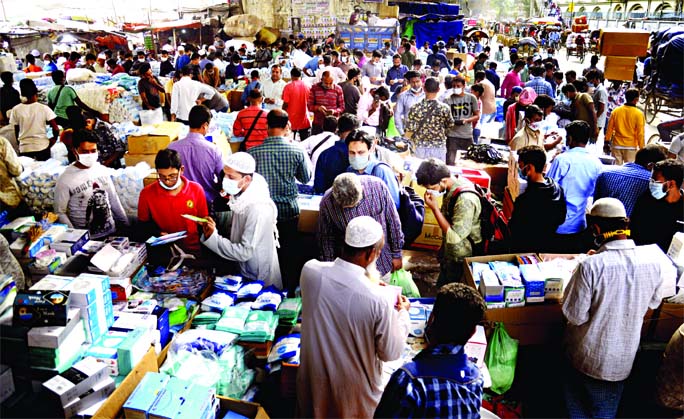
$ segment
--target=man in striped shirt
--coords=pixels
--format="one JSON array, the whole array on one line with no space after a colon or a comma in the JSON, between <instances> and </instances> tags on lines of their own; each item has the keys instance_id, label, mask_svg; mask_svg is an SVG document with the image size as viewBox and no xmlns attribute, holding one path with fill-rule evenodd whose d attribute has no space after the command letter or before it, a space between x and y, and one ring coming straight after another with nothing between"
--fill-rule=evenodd
<instances>
[{"instance_id":1,"label":"man in striped shirt","mask_svg":"<svg viewBox=\"0 0 684 419\"><path fill-rule=\"evenodd\" d=\"M344 95L341 87L335 84L329 71L324 71L321 76L321 82L316 84L311 88L307 105L309 111L314 113L311 135L317 134L323 131L323 122L325 116L330 115L338 117L343 113L345 108Z\"/></svg>"},{"instance_id":2,"label":"man in striped shirt","mask_svg":"<svg viewBox=\"0 0 684 419\"><path fill-rule=\"evenodd\" d=\"M358 176L352 173L343 173L336 178L331 189L327 191L321 201L317 236L321 261L332 261L339 256L344 240L347 224L353 219L360 216L370 216L382 225L385 238L385 244L375 266L379 272L383 276L402 267L402 249L404 242L399 216L387 186L378 178L371 176Z\"/></svg>"}]
</instances>

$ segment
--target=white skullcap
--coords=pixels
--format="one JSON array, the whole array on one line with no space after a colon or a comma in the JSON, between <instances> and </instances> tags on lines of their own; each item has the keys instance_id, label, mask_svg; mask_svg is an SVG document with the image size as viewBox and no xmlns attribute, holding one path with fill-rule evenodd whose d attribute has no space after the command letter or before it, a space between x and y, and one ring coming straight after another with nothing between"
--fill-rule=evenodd
<instances>
[{"instance_id":1,"label":"white skullcap","mask_svg":"<svg viewBox=\"0 0 684 419\"><path fill-rule=\"evenodd\" d=\"M99 55L98 53L97 59L106 59L106 55L104 53L100 53Z\"/></svg>"},{"instance_id":2,"label":"white skullcap","mask_svg":"<svg viewBox=\"0 0 684 419\"><path fill-rule=\"evenodd\" d=\"M37 49L33 49L31 52L31 56L32 55L35 57L40 57L40 53Z\"/></svg>"},{"instance_id":3,"label":"white skullcap","mask_svg":"<svg viewBox=\"0 0 684 419\"><path fill-rule=\"evenodd\" d=\"M615 198L602 198L593 203L589 215L594 217L607 218L625 218L627 217L625 208L622 202Z\"/></svg>"},{"instance_id":4,"label":"white skullcap","mask_svg":"<svg viewBox=\"0 0 684 419\"><path fill-rule=\"evenodd\" d=\"M199 55L201 56L205 56L207 53L204 49L200 49L198 52Z\"/></svg>"},{"instance_id":5,"label":"white skullcap","mask_svg":"<svg viewBox=\"0 0 684 419\"><path fill-rule=\"evenodd\" d=\"M381 225L371 217L367 216L361 216L353 219L347 224L345 235L345 243L350 246L356 248L363 248L375 245L377 243L383 238L383 230Z\"/></svg>"},{"instance_id":6,"label":"white skullcap","mask_svg":"<svg viewBox=\"0 0 684 419\"><path fill-rule=\"evenodd\" d=\"M256 169L256 164L254 158L249 154L245 152L238 152L225 157L223 162L225 166L244 174L253 174Z\"/></svg>"},{"instance_id":7,"label":"white skullcap","mask_svg":"<svg viewBox=\"0 0 684 419\"><path fill-rule=\"evenodd\" d=\"M214 52L216 51L216 47L215 47L212 45L208 47L209 52L210 51L214 51Z\"/></svg>"},{"instance_id":8,"label":"white skullcap","mask_svg":"<svg viewBox=\"0 0 684 419\"><path fill-rule=\"evenodd\" d=\"M184 46L181 45L177 47L178 51L183 51L185 50Z\"/></svg>"}]
</instances>

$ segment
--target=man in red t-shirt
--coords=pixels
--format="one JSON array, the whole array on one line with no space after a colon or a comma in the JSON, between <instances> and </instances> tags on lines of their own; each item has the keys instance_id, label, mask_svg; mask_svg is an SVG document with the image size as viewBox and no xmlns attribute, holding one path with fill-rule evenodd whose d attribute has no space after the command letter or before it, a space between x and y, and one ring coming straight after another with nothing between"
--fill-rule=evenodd
<instances>
[{"instance_id":1,"label":"man in red t-shirt","mask_svg":"<svg viewBox=\"0 0 684 419\"><path fill-rule=\"evenodd\" d=\"M301 79L301 70L295 67L291 71L291 82L287 84L284 88L282 97L283 101L283 110L287 111L291 125L291 128L294 133L294 139L298 133L301 142L310 136L310 131L311 123L308 116L307 107L307 102L309 95L310 89Z\"/></svg>"},{"instance_id":2,"label":"man in red t-shirt","mask_svg":"<svg viewBox=\"0 0 684 419\"><path fill-rule=\"evenodd\" d=\"M187 231L187 237L182 241L181 246L184 250L198 256L201 248L200 239L201 227L195 222L181 216L186 214L204 218L208 215L208 210L205 195L201 186L197 183L190 181L182 175L184 168L181 163L181 158L177 151L168 149L159 150L155 159L155 165L159 178L158 182L149 185L141 191L138 206L138 220L147 226L150 231L156 230L157 234L168 234L183 231Z\"/></svg>"},{"instance_id":3,"label":"man in red t-shirt","mask_svg":"<svg viewBox=\"0 0 684 419\"><path fill-rule=\"evenodd\" d=\"M250 92L248 97L249 105L248 107L239 111L233 125L233 135L237 137L244 137L245 149L247 150L258 145L262 144L265 139L268 135L267 130L267 117L268 110L262 109L262 105L263 97L260 91L255 89ZM251 126L255 127L250 132Z\"/></svg>"}]
</instances>

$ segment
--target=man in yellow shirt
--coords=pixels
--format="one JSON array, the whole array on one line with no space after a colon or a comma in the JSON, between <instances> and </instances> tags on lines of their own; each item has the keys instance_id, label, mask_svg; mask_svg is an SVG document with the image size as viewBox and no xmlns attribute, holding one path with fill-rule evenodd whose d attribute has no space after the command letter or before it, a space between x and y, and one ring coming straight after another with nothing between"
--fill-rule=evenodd
<instances>
[{"instance_id":1,"label":"man in yellow shirt","mask_svg":"<svg viewBox=\"0 0 684 419\"><path fill-rule=\"evenodd\" d=\"M621 165L628 162L634 162L636 153L639 149L644 148L644 138L645 120L643 112L636 107L640 92L636 89L628 89L625 93L626 103L612 111L608 124L605 137L606 141L604 148L606 153L609 149L612 155L616 160L616 164Z\"/></svg>"}]
</instances>

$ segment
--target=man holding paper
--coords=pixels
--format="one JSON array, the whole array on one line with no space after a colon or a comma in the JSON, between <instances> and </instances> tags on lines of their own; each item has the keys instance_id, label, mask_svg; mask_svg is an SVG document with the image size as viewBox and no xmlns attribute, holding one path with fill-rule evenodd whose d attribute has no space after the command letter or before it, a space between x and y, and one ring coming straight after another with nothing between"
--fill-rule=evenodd
<instances>
[{"instance_id":1,"label":"man holding paper","mask_svg":"<svg viewBox=\"0 0 684 419\"><path fill-rule=\"evenodd\" d=\"M274 285L282 289L281 274L276 250L277 244L277 230L276 226L277 210L271 198L266 180L256 172L256 162L252 156L244 152L239 152L224 158L223 194L229 197L228 204L232 214L230 221L230 239L220 236L216 228L216 222L209 217L202 223L203 233L201 240L205 246L221 257L239 263L241 275L246 279L254 280L259 279L264 281L265 285Z\"/></svg>"},{"instance_id":2,"label":"man holding paper","mask_svg":"<svg viewBox=\"0 0 684 419\"><path fill-rule=\"evenodd\" d=\"M188 180L183 174L184 170L179 153L170 149L159 150L155 159L155 165L159 178L158 182L149 185L142 190L140 194L138 208L138 219L142 223L146 238L152 235L164 235L177 232L186 231L187 235L181 243L181 248L197 256L200 252L200 231L197 222L184 217L183 215L190 215L203 218L208 216L208 209L204 191L199 184Z\"/></svg>"}]
</instances>

